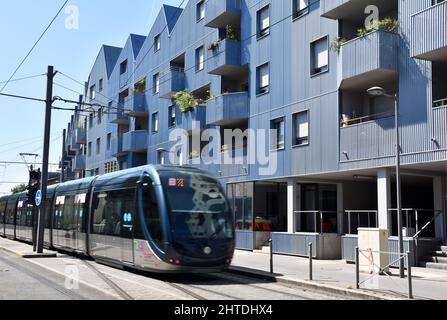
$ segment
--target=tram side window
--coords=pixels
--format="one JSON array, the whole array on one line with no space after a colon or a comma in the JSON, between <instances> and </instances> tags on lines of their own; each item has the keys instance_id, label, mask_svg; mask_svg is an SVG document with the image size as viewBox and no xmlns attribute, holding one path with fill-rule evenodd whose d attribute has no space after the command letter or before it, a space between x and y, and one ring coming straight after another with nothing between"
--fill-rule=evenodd
<instances>
[{"instance_id":1,"label":"tram side window","mask_svg":"<svg viewBox=\"0 0 447 320\"><path fill-rule=\"evenodd\" d=\"M74 208L74 196L66 196L65 199L64 207L63 212L63 230L70 231L76 230L75 229Z\"/></svg>"},{"instance_id":2,"label":"tram side window","mask_svg":"<svg viewBox=\"0 0 447 320\"><path fill-rule=\"evenodd\" d=\"M140 192L141 195L139 199L140 204L142 204L143 211L144 213L145 223L153 241L158 242L163 242L163 236L159 208L155 192L154 192L152 180L148 179L144 185L143 188Z\"/></svg>"},{"instance_id":3,"label":"tram side window","mask_svg":"<svg viewBox=\"0 0 447 320\"><path fill-rule=\"evenodd\" d=\"M45 208L45 227L46 229L50 229L51 227L51 211L53 202L52 199L47 199L47 204Z\"/></svg>"},{"instance_id":4,"label":"tram side window","mask_svg":"<svg viewBox=\"0 0 447 320\"><path fill-rule=\"evenodd\" d=\"M93 219L92 232L96 234L120 237L128 238L132 238L133 234L134 200L134 189L128 189L124 190L118 190L96 193L94 197L93 208Z\"/></svg>"},{"instance_id":5,"label":"tram side window","mask_svg":"<svg viewBox=\"0 0 447 320\"><path fill-rule=\"evenodd\" d=\"M75 198L75 209L74 213L75 223L74 221L76 231L86 233L86 216L85 214L87 210L86 205L86 201L87 195L85 194L77 194Z\"/></svg>"}]
</instances>

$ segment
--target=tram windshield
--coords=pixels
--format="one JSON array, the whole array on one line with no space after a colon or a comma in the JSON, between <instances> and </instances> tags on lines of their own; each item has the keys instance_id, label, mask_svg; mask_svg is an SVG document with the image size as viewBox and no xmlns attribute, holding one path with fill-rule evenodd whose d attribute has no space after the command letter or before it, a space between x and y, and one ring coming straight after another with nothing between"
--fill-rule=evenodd
<instances>
[{"instance_id":1,"label":"tram windshield","mask_svg":"<svg viewBox=\"0 0 447 320\"><path fill-rule=\"evenodd\" d=\"M170 219L174 240L178 242L182 241L209 240L233 239L232 222L232 214L226 197L222 189L217 180L205 175L192 172L180 171L167 171L161 173L161 180L170 211Z\"/></svg>"}]
</instances>

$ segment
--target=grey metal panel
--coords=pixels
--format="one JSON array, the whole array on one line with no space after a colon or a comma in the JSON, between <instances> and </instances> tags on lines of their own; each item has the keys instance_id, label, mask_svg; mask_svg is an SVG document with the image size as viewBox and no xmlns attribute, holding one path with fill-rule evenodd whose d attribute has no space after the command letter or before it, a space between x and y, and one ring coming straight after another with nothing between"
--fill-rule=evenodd
<instances>
[{"instance_id":1,"label":"grey metal panel","mask_svg":"<svg viewBox=\"0 0 447 320\"><path fill-rule=\"evenodd\" d=\"M210 125L211 124L216 124L228 122L228 121L246 119L249 117L249 103L248 92L240 92L234 93L220 95L211 100L207 102L207 119L206 123Z\"/></svg>"},{"instance_id":2,"label":"grey metal panel","mask_svg":"<svg viewBox=\"0 0 447 320\"><path fill-rule=\"evenodd\" d=\"M299 234L277 233L272 233L273 247L273 252L277 254L285 254L301 256L308 256L308 244L311 243L313 244L313 253L314 257L317 257L318 247L319 243L319 239L317 234Z\"/></svg>"},{"instance_id":3,"label":"grey metal panel","mask_svg":"<svg viewBox=\"0 0 447 320\"><path fill-rule=\"evenodd\" d=\"M130 152L147 149L148 143L148 131L144 130L139 130L137 131L130 131L124 134L123 137L123 151L126 152Z\"/></svg>"},{"instance_id":4,"label":"grey metal panel","mask_svg":"<svg viewBox=\"0 0 447 320\"><path fill-rule=\"evenodd\" d=\"M398 45L398 35L396 34L380 30L361 37L357 38L343 45L341 49L342 79L346 79L376 70L381 69L385 69L395 71L397 72L398 68Z\"/></svg>"},{"instance_id":5,"label":"grey metal panel","mask_svg":"<svg viewBox=\"0 0 447 320\"><path fill-rule=\"evenodd\" d=\"M399 259L399 254L398 256L399 251L398 246L398 239L394 237L390 237L389 240L389 251L392 253L396 253L390 255L390 263ZM412 266L416 266L416 259L414 258L415 248L415 243L413 239L411 238L405 238L404 241L404 253L411 252L413 255L412 262ZM399 267L399 262L396 263L391 266L398 267ZM408 265L406 259L405 260L405 267L409 266Z\"/></svg>"},{"instance_id":6,"label":"grey metal panel","mask_svg":"<svg viewBox=\"0 0 447 320\"><path fill-rule=\"evenodd\" d=\"M74 171L78 171L85 170L86 168L86 156L82 154L77 154L73 160L73 162L72 167Z\"/></svg>"},{"instance_id":7,"label":"grey metal panel","mask_svg":"<svg viewBox=\"0 0 447 320\"><path fill-rule=\"evenodd\" d=\"M437 50L446 49L447 45L447 2L442 2L440 3L429 7L411 17L411 24L412 28L411 37L411 55L414 57L422 58L431 60L436 57Z\"/></svg>"},{"instance_id":8,"label":"grey metal panel","mask_svg":"<svg viewBox=\"0 0 447 320\"><path fill-rule=\"evenodd\" d=\"M236 247L237 249L246 250L254 250L255 248L254 240L254 236L253 232L249 231L236 231Z\"/></svg>"},{"instance_id":9,"label":"grey metal panel","mask_svg":"<svg viewBox=\"0 0 447 320\"><path fill-rule=\"evenodd\" d=\"M358 237L353 235L347 235L342 237L342 259L347 261L350 262L355 262L355 250L357 246L358 248Z\"/></svg>"}]
</instances>

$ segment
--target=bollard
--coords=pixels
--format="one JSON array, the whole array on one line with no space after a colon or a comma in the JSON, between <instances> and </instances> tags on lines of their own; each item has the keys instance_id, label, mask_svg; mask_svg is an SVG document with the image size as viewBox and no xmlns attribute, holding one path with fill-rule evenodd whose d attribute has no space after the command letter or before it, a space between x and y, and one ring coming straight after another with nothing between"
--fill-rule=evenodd
<instances>
[{"instance_id":1,"label":"bollard","mask_svg":"<svg viewBox=\"0 0 447 320\"><path fill-rule=\"evenodd\" d=\"M313 251L312 247L313 247L312 243L309 243L308 247L309 263L309 280L312 281L313 281Z\"/></svg>"},{"instance_id":2,"label":"bollard","mask_svg":"<svg viewBox=\"0 0 447 320\"><path fill-rule=\"evenodd\" d=\"M411 256L411 252L407 252L407 261L408 267L407 265L408 287L408 297L409 299L413 299L413 295L412 280L412 269L411 265L412 261Z\"/></svg>"},{"instance_id":3,"label":"bollard","mask_svg":"<svg viewBox=\"0 0 447 320\"><path fill-rule=\"evenodd\" d=\"M271 239L269 240L270 252L270 273L272 274L274 273L273 264L273 240Z\"/></svg>"},{"instance_id":4,"label":"bollard","mask_svg":"<svg viewBox=\"0 0 447 320\"><path fill-rule=\"evenodd\" d=\"M360 248L356 247L355 252L355 256L356 274L356 289L359 289L360 286L359 285L360 281L359 280L360 273L359 258L359 249Z\"/></svg>"}]
</instances>

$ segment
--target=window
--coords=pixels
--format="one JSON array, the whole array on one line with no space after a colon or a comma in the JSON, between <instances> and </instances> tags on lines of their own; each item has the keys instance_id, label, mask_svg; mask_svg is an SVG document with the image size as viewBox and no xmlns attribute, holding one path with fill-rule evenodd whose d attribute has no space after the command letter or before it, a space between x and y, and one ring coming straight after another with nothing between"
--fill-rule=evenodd
<instances>
[{"instance_id":1,"label":"window","mask_svg":"<svg viewBox=\"0 0 447 320\"><path fill-rule=\"evenodd\" d=\"M100 154L101 150L101 140L99 137L96 141L96 153L97 155Z\"/></svg>"},{"instance_id":2,"label":"window","mask_svg":"<svg viewBox=\"0 0 447 320\"><path fill-rule=\"evenodd\" d=\"M113 102L109 102L108 105L108 112L109 110L108 115L109 119L113 113L114 112L109 112L111 111L113 106Z\"/></svg>"},{"instance_id":3,"label":"window","mask_svg":"<svg viewBox=\"0 0 447 320\"><path fill-rule=\"evenodd\" d=\"M176 107L177 106L174 105L170 106L168 112L169 112L168 121L168 127L171 128L176 126Z\"/></svg>"},{"instance_id":4,"label":"window","mask_svg":"<svg viewBox=\"0 0 447 320\"><path fill-rule=\"evenodd\" d=\"M285 119L283 118L278 118L280 119L273 120L271 123L272 134L271 147L272 150L284 149L285 147Z\"/></svg>"},{"instance_id":5,"label":"window","mask_svg":"<svg viewBox=\"0 0 447 320\"><path fill-rule=\"evenodd\" d=\"M197 21L199 21L205 18L205 0L201 1L197 4Z\"/></svg>"},{"instance_id":6,"label":"window","mask_svg":"<svg viewBox=\"0 0 447 320\"><path fill-rule=\"evenodd\" d=\"M158 133L159 129L159 116L158 112L152 115L152 133Z\"/></svg>"},{"instance_id":7,"label":"window","mask_svg":"<svg viewBox=\"0 0 447 320\"><path fill-rule=\"evenodd\" d=\"M446 0L432 0L432 4L433 6L441 3L445 1Z\"/></svg>"},{"instance_id":8,"label":"window","mask_svg":"<svg viewBox=\"0 0 447 320\"><path fill-rule=\"evenodd\" d=\"M161 35L157 35L154 39L154 52L156 52L160 50L161 48Z\"/></svg>"},{"instance_id":9,"label":"window","mask_svg":"<svg viewBox=\"0 0 447 320\"><path fill-rule=\"evenodd\" d=\"M120 75L122 75L126 73L127 71L127 67L128 61L126 60L120 64Z\"/></svg>"},{"instance_id":10,"label":"window","mask_svg":"<svg viewBox=\"0 0 447 320\"><path fill-rule=\"evenodd\" d=\"M95 100L96 96L96 86L94 85L90 87L90 100Z\"/></svg>"},{"instance_id":11,"label":"window","mask_svg":"<svg viewBox=\"0 0 447 320\"><path fill-rule=\"evenodd\" d=\"M257 94L259 95L264 94L269 92L269 85L270 81L269 76L269 64L267 63L257 68Z\"/></svg>"},{"instance_id":12,"label":"window","mask_svg":"<svg viewBox=\"0 0 447 320\"><path fill-rule=\"evenodd\" d=\"M107 147L106 145L107 151L109 151L111 150L111 135L113 134L109 133L107 135Z\"/></svg>"},{"instance_id":13,"label":"window","mask_svg":"<svg viewBox=\"0 0 447 320\"><path fill-rule=\"evenodd\" d=\"M100 124L102 123L102 108L99 108L97 112L98 114L97 123Z\"/></svg>"},{"instance_id":14,"label":"window","mask_svg":"<svg viewBox=\"0 0 447 320\"><path fill-rule=\"evenodd\" d=\"M164 151L158 151L157 154L157 163L161 165L164 165L165 163L165 155L166 151L162 150Z\"/></svg>"},{"instance_id":15,"label":"window","mask_svg":"<svg viewBox=\"0 0 447 320\"><path fill-rule=\"evenodd\" d=\"M92 155L92 142L89 142L88 145L87 153L90 158Z\"/></svg>"},{"instance_id":16,"label":"window","mask_svg":"<svg viewBox=\"0 0 447 320\"><path fill-rule=\"evenodd\" d=\"M260 38L266 36L270 33L270 10L269 6L267 6L257 12L257 37Z\"/></svg>"},{"instance_id":17,"label":"window","mask_svg":"<svg viewBox=\"0 0 447 320\"><path fill-rule=\"evenodd\" d=\"M103 90L103 79L100 79L99 82L99 92L102 92Z\"/></svg>"},{"instance_id":18,"label":"window","mask_svg":"<svg viewBox=\"0 0 447 320\"><path fill-rule=\"evenodd\" d=\"M95 234L113 236L127 238L131 238L134 220L136 215L135 211L134 202L135 189L126 189L124 190L116 190L112 191L95 193L94 195L92 208L93 212L93 218L91 224L91 232Z\"/></svg>"},{"instance_id":19,"label":"window","mask_svg":"<svg viewBox=\"0 0 447 320\"><path fill-rule=\"evenodd\" d=\"M160 90L160 78L158 73L153 76L153 84L154 82L153 89L153 94L158 94Z\"/></svg>"},{"instance_id":20,"label":"window","mask_svg":"<svg viewBox=\"0 0 447 320\"><path fill-rule=\"evenodd\" d=\"M307 14L308 14L309 10L308 4L309 6L309 0L293 0L293 7L292 9L293 19L296 19Z\"/></svg>"},{"instance_id":21,"label":"window","mask_svg":"<svg viewBox=\"0 0 447 320\"><path fill-rule=\"evenodd\" d=\"M300 146L309 144L309 111L305 111L293 115L293 145L296 146Z\"/></svg>"},{"instance_id":22,"label":"window","mask_svg":"<svg viewBox=\"0 0 447 320\"><path fill-rule=\"evenodd\" d=\"M92 128L93 127L93 123L94 115L95 114L91 113L89 115L89 128Z\"/></svg>"},{"instance_id":23,"label":"window","mask_svg":"<svg viewBox=\"0 0 447 320\"><path fill-rule=\"evenodd\" d=\"M203 46L196 50L196 72L200 71L204 69L205 56L205 51Z\"/></svg>"},{"instance_id":24,"label":"window","mask_svg":"<svg viewBox=\"0 0 447 320\"><path fill-rule=\"evenodd\" d=\"M314 75L328 71L329 58L328 55L328 39L329 38L325 37L316 41L311 44L311 75Z\"/></svg>"}]
</instances>

